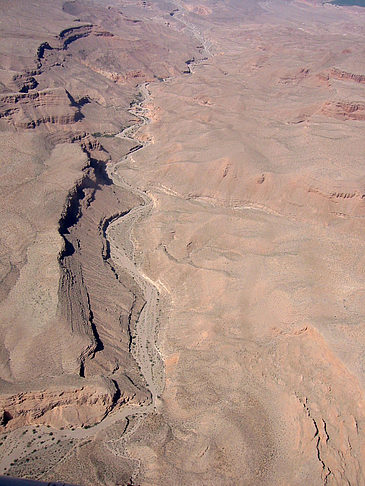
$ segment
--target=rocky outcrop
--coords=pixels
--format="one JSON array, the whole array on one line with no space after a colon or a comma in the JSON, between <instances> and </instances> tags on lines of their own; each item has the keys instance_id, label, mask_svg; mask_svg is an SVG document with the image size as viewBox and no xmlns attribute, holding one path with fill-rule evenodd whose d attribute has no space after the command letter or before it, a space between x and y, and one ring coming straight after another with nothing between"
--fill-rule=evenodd
<instances>
[{"instance_id":1,"label":"rocky outcrop","mask_svg":"<svg viewBox=\"0 0 365 486\"><path fill-rule=\"evenodd\" d=\"M84 25L82 26L72 27L65 29L64 30L60 32L59 37L62 43L62 47L63 49L67 48L68 45L77 40L81 38L86 37L90 34L93 28L93 25Z\"/></svg>"},{"instance_id":2,"label":"rocky outcrop","mask_svg":"<svg viewBox=\"0 0 365 486\"><path fill-rule=\"evenodd\" d=\"M132 399L134 395L130 391L124 391L124 395L120 398L120 392L112 381L100 378L84 385L80 383L74 386L48 387L34 391L29 391L0 395L0 432L9 431L25 425L46 424L58 428L72 426L90 426L102 420L114 407L118 398L124 403Z\"/></svg>"},{"instance_id":3,"label":"rocky outcrop","mask_svg":"<svg viewBox=\"0 0 365 486\"><path fill-rule=\"evenodd\" d=\"M343 120L356 120L361 121L365 120L365 103L359 102L337 101L328 101L322 105L320 112L325 115L330 117L337 118Z\"/></svg>"},{"instance_id":4,"label":"rocky outcrop","mask_svg":"<svg viewBox=\"0 0 365 486\"><path fill-rule=\"evenodd\" d=\"M293 74L289 74L280 78L279 81L280 84L289 85L296 85L300 83L302 81L307 78L312 74L310 69L308 68L301 68L300 70Z\"/></svg>"},{"instance_id":5,"label":"rocky outcrop","mask_svg":"<svg viewBox=\"0 0 365 486\"><path fill-rule=\"evenodd\" d=\"M88 37L91 34L101 37L113 37L113 34L111 33L97 28L91 24L81 25L76 27L72 27L65 29L61 31L57 38L58 43L54 46L51 46L49 42L42 42L38 48L36 59L38 62L38 67L41 67L46 51L57 50L66 50L70 44L82 38Z\"/></svg>"},{"instance_id":6,"label":"rocky outcrop","mask_svg":"<svg viewBox=\"0 0 365 486\"><path fill-rule=\"evenodd\" d=\"M328 78L329 79L335 79L339 80L350 81L361 84L365 84L365 75L361 74L356 74L335 68L333 68L329 71Z\"/></svg>"},{"instance_id":7,"label":"rocky outcrop","mask_svg":"<svg viewBox=\"0 0 365 486\"><path fill-rule=\"evenodd\" d=\"M8 94L1 96L0 101L0 118L4 118L9 124L19 128L34 128L42 124L50 124L65 125L77 122L82 116L79 108L67 90L63 88L55 88L53 89L47 89L39 91Z\"/></svg>"},{"instance_id":8,"label":"rocky outcrop","mask_svg":"<svg viewBox=\"0 0 365 486\"><path fill-rule=\"evenodd\" d=\"M117 84L124 84L129 81L133 80L139 82L145 79L145 73L141 70L136 70L128 71L125 73L115 72L104 69L93 64L85 60L80 61L90 69L95 72Z\"/></svg>"},{"instance_id":9,"label":"rocky outcrop","mask_svg":"<svg viewBox=\"0 0 365 486\"><path fill-rule=\"evenodd\" d=\"M38 83L34 77L34 76L28 73L24 73L22 74L14 75L13 80L14 86L16 90L22 93L26 93L30 90L34 89L37 87Z\"/></svg>"}]
</instances>

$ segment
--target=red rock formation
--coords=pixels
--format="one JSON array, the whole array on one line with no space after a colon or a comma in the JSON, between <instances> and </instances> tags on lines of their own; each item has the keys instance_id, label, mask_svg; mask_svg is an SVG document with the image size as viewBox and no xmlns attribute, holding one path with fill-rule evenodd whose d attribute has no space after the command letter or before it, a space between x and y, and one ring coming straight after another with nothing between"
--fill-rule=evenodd
<instances>
[{"instance_id":1,"label":"red rock formation","mask_svg":"<svg viewBox=\"0 0 365 486\"><path fill-rule=\"evenodd\" d=\"M359 102L335 101L327 101L321 108L320 112L327 116L344 120L358 120L360 121L365 120L365 103Z\"/></svg>"},{"instance_id":2,"label":"red rock formation","mask_svg":"<svg viewBox=\"0 0 365 486\"><path fill-rule=\"evenodd\" d=\"M362 84L365 84L365 75L360 74L356 74L344 71L336 68L332 68L330 71L329 76L331 78L341 80L351 81Z\"/></svg>"}]
</instances>

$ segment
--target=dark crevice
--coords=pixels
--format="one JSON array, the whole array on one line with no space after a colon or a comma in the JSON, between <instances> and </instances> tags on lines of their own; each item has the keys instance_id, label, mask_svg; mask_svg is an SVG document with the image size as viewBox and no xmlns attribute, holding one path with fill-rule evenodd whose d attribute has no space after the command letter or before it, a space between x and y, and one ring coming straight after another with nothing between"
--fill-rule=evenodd
<instances>
[{"instance_id":1,"label":"dark crevice","mask_svg":"<svg viewBox=\"0 0 365 486\"><path fill-rule=\"evenodd\" d=\"M75 249L73 245L65 236L66 235L62 235L64 238L64 249L61 251L59 259L62 260L67 257L69 257L73 255L75 251Z\"/></svg>"},{"instance_id":2,"label":"dark crevice","mask_svg":"<svg viewBox=\"0 0 365 486\"><path fill-rule=\"evenodd\" d=\"M76 27L71 27L63 30L59 35L59 39L64 41L61 49L66 50L69 45L75 41L81 38L86 37L90 34L93 27L94 26L90 24Z\"/></svg>"},{"instance_id":3,"label":"dark crevice","mask_svg":"<svg viewBox=\"0 0 365 486\"><path fill-rule=\"evenodd\" d=\"M126 432L130 424L130 419L129 421L128 415L125 419L126 423L125 427L121 434L122 435L124 435Z\"/></svg>"},{"instance_id":4,"label":"dark crevice","mask_svg":"<svg viewBox=\"0 0 365 486\"><path fill-rule=\"evenodd\" d=\"M132 318L136 301L136 296L134 296L134 298L130 311L128 315L127 329L128 339L128 349L131 354L132 351L133 336L132 329Z\"/></svg>"},{"instance_id":5,"label":"dark crevice","mask_svg":"<svg viewBox=\"0 0 365 486\"><path fill-rule=\"evenodd\" d=\"M95 353L104 349L104 346L100 338L96 327L94 321L94 317L92 309L90 303L90 298L88 293L87 292L87 297L89 313L89 320L93 334L96 345L93 352L93 356Z\"/></svg>"},{"instance_id":6,"label":"dark crevice","mask_svg":"<svg viewBox=\"0 0 365 486\"><path fill-rule=\"evenodd\" d=\"M109 217L102 220L99 226L99 231L103 239L103 248L102 257L104 261L108 262L111 256L110 251L110 243L107 237L107 229L112 222L128 214L131 210L127 210L122 212L119 212ZM114 268L112 268L113 272L116 273ZM116 275L117 280L120 278ZM108 263L112 266L110 262Z\"/></svg>"},{"instance_id":7,"label":"dark crevice","mask_svg":"<svg viewBox=\"0 0 365 486\"><path fill-rule=\"evenodd\" d=\"M83 378L85 377L85 366L84 359L82 359L80 363L80 365L79 376Z\"/></svg>"},{"instance_id":8,"label":"dark crevice","mask_svg":"<svg viewBox=\"0 0 365 486\"><path fill-rule=\"evenodd\" d=\"M52 48L49 44L48 42L43 42L38 48L37 53L37 57L38 61L39 61L44 58L45 51L48 50L52 50Z\"/></svg>"},{"instance_id":9,"label":"dark crevice","mask_svg":"<svg viewBox=\"0 0 365 486\"><path fill-rule=\"evenodd\" d=\"M190 59L186 61L185 60L185 65L186 63L187 67L183 72L183 74L192 74L191 67L190 69L190 64L196 63L195 62L195 58L191 58L193 59Z\"/></svg>"},{"instance_id":10,"label":"dark crevice","mask_svg":"<svg viewBox=\"0 0 365 486\"><path fill-rule=\"evenodd\" d=\"M320 463L322 467L323 473L323 482L325 486L328 481L328 477L331 475L332 471L324 461L322 457L321 450L321 437L318 426L316 421L312 415L309 407L307 398L305 398L304 402L300 400L307 415L311 420L313 424L315 431L314 437L316 440L316 450L317 458ZM324 431L326 435L326 444L328 441L329 437L327 433L326 427L326 423L322 418L322 422L324 426Z\"/></svg>"},{"instance_id":11,"label":"dark crevice","mask_svg":"<svg viewBox=\"0 0 365 486\"><path fill-rule=\"evenodd\" d=\"M3 411L0 415L0 425L2 426L6 426L9 421L13 418L11 414L8 411L4 410Z\"/></svg>"},{"instance_id":12,"label":"dark crevice","mask_svg":"<svg viewBox=\"0 0 365 486\"><path fill-rule=\"evenodd\" d=\"M25 75L14 76L13 80L15 83L19 88L19 92L22 93L28 93L30 89L31 90L34 89L38 86L38 82L36 80L33 76L29 76L25 74Z\"/></svg>"},{"instance_id":13,"label":"dark crevice","mask_svg":"<svg viewBox=\"0 0 365 486\"><path fill-rule=\"evenodd\" d=\"M81 38L86 37L92 32L93 25L84 25L76 27L72 27L62 30L58 36L59 41L63 41L61 47L52 47L48 42L44 42L40 44L37 50L36 58L37 70L32 73L35 75L39 75L42 71L41 72L42 65L42 61L45 56L45 52L54 50L58 51L67 50L68 46L73 42Z\"/></svg>"},{"instance_id":14,"label":"dark crevice","mask_svg":"<svg viewBox=\"0 0 365 486\"><path fill-rule=\"evenodd\" d=\"M106 163L97 159L90 157L90 166L94 169L94 173L96 178L97 186L99 187L104 185L105 186L109 186L113 184L112 180L107 173L106 167Z\"/></svg>"},{"instance_id":15,"label":"dark crevice","mask_svg":"<svg viewBox=\"0 0 365 486\"><path fill-rule=\"evenodd\" d=\"M129 352L133 353L132 352L135 345L135 338L134 334L132 330L132 320L131 318L128 322L128 326L129 344ZM139 311L136 315L134 321L137 322L138 322L141 315L146 305L146 301L144 301ZM132 317L132 314L129 316Z\"/></svg>"},{"instance_id":16,"label":"dark crevice","mask_svg":"<svg viewBox=\"0 0 365 486\"><path fill-rule=\"evenodd\" d=\"M125 155L128 155L143 148L143 145L141 144L139 144L131 148L127 154Z\"/></svg>"},{"instance_id":17,"label":"dark crevice","mask_svg":"<svg viewBox=\"0 0 365 486\"><path fill-rule=\"evenodd\" d=\"M60 38L62 39L66 37L66 35L67 35L76 31L77 32L78 30L88 28L89 30L92 26L92 24L87 25L74 27L70 27L66 28L60 32L59 37Z\"/></svg>"},{"instance_id":18,"label":"dark crevice","mask_svg":"<svg viewBox=\"0 0 365 486\"><path fill-rule=\"evenodd\" d=\"M75 101L79 107L81 107L87 104L91 103L91 100L89 96L84 96L82 97L76 101Z\"/></svg>"},{"instance_id":19,"label":"dark crevice","mask_svg":"<svg viewBox=\"0 0 365 486\"><path fill-rule=\"evenodd\" d=\"M119 400L121 396L121 391L118 384L116 380L113 379L111 380L115 386L116 390L113 399L113 403L117 403Z\"/></svg>"},{"instance_id":20,"label":"dark crevice","mask_svg":"<svg viewBox=\"0 0 365 486\"><path fill-rule=\"evenodd\" d=\"M77 184L70 193L64 210L59 222L59 232L65 241L65 247L60 256L61 261L65 256L69 256L74 253L73 244L65 236L70 234L70 228L76 224L82 215L82 207L81 203L85 196L85 189L90 188L95 191L98 184L87 175L85 175L79 184Z\"/></svg>"}]
</instances>

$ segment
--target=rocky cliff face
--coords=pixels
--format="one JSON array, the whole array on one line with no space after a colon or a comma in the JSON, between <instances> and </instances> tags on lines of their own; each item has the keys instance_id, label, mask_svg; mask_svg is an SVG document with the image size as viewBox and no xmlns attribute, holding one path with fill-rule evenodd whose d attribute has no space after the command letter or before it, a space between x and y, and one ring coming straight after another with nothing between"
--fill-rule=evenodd
<instances>
[{"instance_id":1,"label":"rocky cliff face","mask_svg":"<svg viewBox=\"0 0 365 486\"><path fill-rule=\"evenodd\" d=\"M0 99L0 117L13 126L26 129L33 128L41 124L45 124L53 128L54 126L72 124L80 120L82 116L79 108L68 92L62 88L56 88L32 92L11 94L3 95Z\"/></svg>"},{"instance_id":2,"label":"rocky cliff face","mask_svg":"<svg viewBox=\"0 0 365 486\"><path fill-rule=\"evenodd\" d=\"M118 391L114 384L105 380L95 380L94 384L90 382L84 386L80 383L74 387L66 386L56 389L52 387L37 391L27 392L26 391L8 395L3 394L1 398L2 420L2 425L8 432L17 428L29 425L41 424L50 425L55 428L89 426L101 421L113 408L118 400L124 404L136 396L129 390L125 390L122 397L117 395Z\"/></svg>"}]
</instances>

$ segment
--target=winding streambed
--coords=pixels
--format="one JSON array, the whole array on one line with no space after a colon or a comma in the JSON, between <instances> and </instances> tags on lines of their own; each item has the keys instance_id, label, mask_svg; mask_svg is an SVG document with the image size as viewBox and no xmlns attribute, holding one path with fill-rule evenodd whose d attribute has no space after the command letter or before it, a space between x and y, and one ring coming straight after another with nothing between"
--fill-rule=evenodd
<instances>
[{"instance_id":1,"label":"winding streambed","mask_svg":"<svg viewBox=\"0 0 365 486\"><path fill-rule=\"evenodd\" d=\"M133 149L118 162L108 168L108 175L115 185L126 189L141 199L142 204L133 208L129 212L111 220L105 229L105 236L110 246L110 255L113 262L131 275L143 292L145 304L137 322L132 337L131 350L138 364L145 379L152 398L151 404L144 404L133 406L128 406L118 412L113 413L93 428L99 428L136 413L143 415L156 409L156 403L164 387L164 362L156 342L158 327L157 317L160 286L141 271L136 264L134 254L134 247L131 236L132 229L140 220L148 217L154 205L153 201L147 193L129 185L118 173L119 166L127 163L134 153L144 148L149 143L138 139L137 133L140 128L149 122L148 111L143 105L150 97L147 83L140 85L141 99L130 108L129 112L139 118L139 122L127 128L115 136L139 143ZM185 19L184 10L180 3L175 0L175 5L180 9L176 18L202 45L203 49L208 56L212 56L213 45L195 26ZM113 239L112 231L117 225L119 233L118 241ZM206 59L186 63L188 67L200 64ZM130 435L133 431L129 431L122 436L122 440L126 440L126 435ZM121 232L123 236L123 241L119 240Z\"/></svg>"},{"instance_id":2,"label":"winding streambed","mask_svg":"<svg viewBox=\"0 0 365 486\"><path fill-rule=\"evenodd\" d=\"M131 108L130 112L139 118L140 122L122 131L118 137L139 142L138 148L126 155L122 160L110 168L109 175L115 185L127 189L142 200L142 204L135 207L126 214L114 219L105 230L106 237L109 242L112 261L128 272L136 282L143 292L145 303L132 335L131 351L137 362L145 379L152 398L152 407L155 407L157 396L162 393L164 379L163 374L163 360L156 346L157 320L157 311L159 291L158 286L137 267L134 256L134 247L131 237L132 229L137 222L148 216L153 207L153 200L144 192L127 184L118 173L118 167L126 162L135 152L144 148L148 143L141 142L136 136L136 131L142 126L149 122L147 109L143 108L143 104L150 95L146 83L139 87L144 98ZM119 234L124 234L123 241L115 241L112 235L112 231L117 225Z\"/></svg>"}]
</instances>

